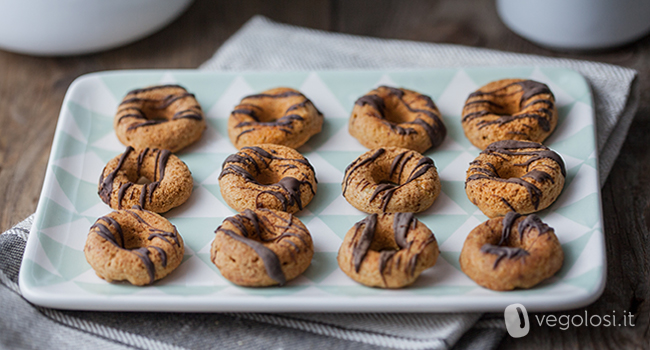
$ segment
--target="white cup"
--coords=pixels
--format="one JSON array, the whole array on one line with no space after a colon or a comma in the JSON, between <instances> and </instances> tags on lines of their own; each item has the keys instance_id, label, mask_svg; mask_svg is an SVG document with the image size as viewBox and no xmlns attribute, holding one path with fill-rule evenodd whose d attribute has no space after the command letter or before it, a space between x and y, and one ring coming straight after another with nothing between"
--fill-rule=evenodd
<instances>
[{"instance_id":1,"label":"white cup","mask_svg":"<svg viewBox=\"0 0 650 350\"><path fill-rule=\"evenodd\" d=\"M506 26L519 35L542 46L556 49L569 50L592 50L609 48L619 46L639 39L650 31L650 0L497 0L497 12Z\"/></svg>"},{"instance_id":2,"label":"white cup","mask_svg":"<svg viewBox=\"0 0 650 350\"><path fill-rule=\"evenodd\" d=\"M123 45L144 37L162 28L178 16L188 7L192 0L0 0L0 47L6 50L35 55L69 55L95 52Z\"/></svg>"}]
</instances>

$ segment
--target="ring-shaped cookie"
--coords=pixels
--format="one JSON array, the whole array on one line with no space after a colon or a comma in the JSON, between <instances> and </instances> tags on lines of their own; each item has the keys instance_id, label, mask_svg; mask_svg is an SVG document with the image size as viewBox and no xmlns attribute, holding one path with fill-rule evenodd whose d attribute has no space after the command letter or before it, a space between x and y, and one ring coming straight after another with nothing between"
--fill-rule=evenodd
<instances>
[{"instance_id":1,"label":"ring-shaped cookie","mask_svg":"<svg viewBox=\"0 0 650 350\"><path fill-rule=\"evenodd\" d=\"M433 160L415 151L396 147L388 147L368 151L359 157L346 168L342 186L342 192L347 201L356 208L367 213L421 212L430 207L439 195L441 186L437 171Z\"/></svg>"},{"instance_id":2,"label":"ring-shaped cookie","mask_svg":"<svg viewBox=\"0 0 650 350\"><path fill-rule=\"evenodd\" d=\"M98 191L100 198L113 209L129 208L136 204L147 210L159 213L165 212L184 203L190 197L193 187L193 181L191 173L186 164L168 150L152 149L146 148L136 152L130 145L124 153L109 161L103 170L100 177Z\"/></svg>"},{"instance_id":3,"label":"ring-shaped cookie","mask_svg":"<svg viewBox=\"0 0 650 350\"><path fill-rule=\"evenodd\" d=\"M219 177L219 183L222 196L228 205L239 212L249 209L264 208L294 213L303 209L313 198L317 189L317 183L314 170L309 161L294 149L280 145L268 144L263 144L249 147L243 147L238 153L228 156L224 162Z\"/></svg>"},{"instance_id":4,"label":"ring-shaped cookie","mask_svg":"<svg viewBox=\"0 0 650 350\"><path fill-rule=\"evenodd\" d=\"M533 142L506 140L490 144L475 160L471 162L467 174L465 185L466 194L471 202L478 206L485 215L491 218L506 215L510 210L522 214L527 214L543 210L552 204L558 197L563 189L566 175L565 165L562 159L557 153L538 143Z\"/></svg>"},{"instance_id":5,"label":"ring-shaped cookie","mask_svg":"<svg viewBox=\"0 0 650 350\"><path fill-rule=\"evenodd\" d=\"M166 276L182 263L184 252L184 243L175 226L162 216L145 210L138 206L128 209L115 211L99 218L91 228L84 247L84 253L88 262L99 277L109 282L126 280L132 284L140 286L150 284Z\"/></svg>"},{"instance_id":6,"label":"ring-shaped cookie","mask_svg":"<svg viewBox=\"0 0 650 350\"><path fill-rule=\"evenodd\" d=\"M237 285L253 287L259 287L275 285L283 285L304 272L310 264L313 256L313 244L311 236L304 224L296 217L286 212L264 209L251 210L246 209L242 213L226 218L216 231L216 235L211 247L211 261L217 266L224 277Z\"/></svg>"},{"instance_id":7,"label":"ring-shaped cookie","mask_svg":"<svg viewBox=\"0 0 650 350\"><path fill-rule=\"evenodd\" d=\"M542 142L552 133L556 126L558 118L554 95L547 85L532 80L516 79L504 79L487 84L469 95L462 112L462 126L466 136L472 144L481 149L485 149L491 143L502 140L518 140Z\"/></svg>"},{"instance_id":8,"label":"ring-shaped cookie","mask_svg":"<svg viewBox=\"0 0 650 350\"><path fill-rule=\"evenodd\" d=\"M423 153L430 148L436 147L442 143L446 135L446 128L442 121L440 112L431 98L417 92L405 89L381 86L356 100L348 125L349 133L358 140L361 144L370 149L382 147L398 147L410 149Z\"/></svg>"},{"instance_id":9,"label":"ring-shaped cookie","mask_svg":"<svg viewBox=\"0 0 650 350\"><path fill-rule=\"evenodd\" d=\"M438 244L432 232L422 223L415 218L412 213L397 213L393 214L373 214L360 221L348 231L340 248L337 258L339 266L345 274L354 280L367 286L385 288L401 288L412 284L424 270L431 267L435 264L439 254Z\"/></svg>"},{"instance_id":10,"label":"ring-shaped cookie","mask_svg":"<svg viewBox=\"0 0 650 350\"><path fill-rule=\"evenodd\" d=\"M283 87L279 87L265 91L259 94L251 95L243 98L238 106L232 111L228 121L228 134L233 145L238 149L259 144L278 144L296 149L308 141L310 137L320 132L323 124L323 116L309 99L295 89Z\"/></svg>"},{"instance_id":11,"label":"ring-shaped cookie","mask_svg":"<svg viewBox=\"0 0 650 350\"><path fill-rule=\"evenodd\" d=\"M114 127L117 137L124 145L133 147L137 149L152 148L167 149L176 152L199 140L206 126L202 110L194 95L179 85L161 85L130 91L125 97L119 106L114 121Z\"/></svg>"},{"instance_id":12,"label":"ring-shaped cookie","mask_svg":"<svg viewBox=\"0 0 650 350\"><path fill-rule=\"evenodd\" d=\"M478 284L489 289L503 291L518 288L530 288L555 274L562 267L564 256L562 248L553 230L544 223L535 215L524 216L510 211L505 217L491 219L474 228L468 235L463 246L460 257L460 265L463 272Z\"/></svg>"}]
</instances>

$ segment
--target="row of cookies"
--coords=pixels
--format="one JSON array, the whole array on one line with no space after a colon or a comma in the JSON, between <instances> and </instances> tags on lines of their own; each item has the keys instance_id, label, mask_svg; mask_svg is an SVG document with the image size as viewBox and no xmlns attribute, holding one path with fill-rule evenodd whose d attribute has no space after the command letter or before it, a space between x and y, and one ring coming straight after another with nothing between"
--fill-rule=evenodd
<instances>
[{"instance_id":1,"label":"row of cookies","mask_svg":"<svg viewBox=\"0 0 650 350\"><path fill-rule=\"evenodd\" d=\"M230 133L231 139L235 144L244 137L243 141L250 136L261 132L263 140L267 140L267 137L273 138L273 135L269 136L264 134L266 129L259 126L270 126L275 129L279 129L281 134L291 134L296 129L300 129L294 125L296 121L300 122L304 121L300 115L295 113L288 113L302 107L309 106L309 103L305 103L306 100L303 95L292 91L285 90L281 91L267 92L248 98L255 100L262 100L270 98L276 98L275 95L282 95L282 97L296 97L305 99L297 104L301 105L293 108L296 104L291 104L285 109L282 117L269 121L263 121L268 117L263 114L264 108L252 103L246 102L246 98L233 112L233 115L242 115L246 118L252 118L252 120L239 120L232 126L242 128L238 133ZM422 112L422 106L417 106L414 108L404 102L404 96L409 96L414 93L407 90L390 88L386 87L382 87L374 91L388 91L387 96L401 101L412 114L410 115L416 115L414 119L406 121L407 127L396 125L392 122L388 121L390 117L386 117L386 110L392 110L385 105L391 105L391 99L389 98L385 101L376 97L379 94L370 94L361 98L355 105L355 111L358 107L363 108L369 106L380 112L379 124L382 124L392 130L395 130L394 134L404 136L414 135L421 131L420 134L425 134L429 136L442 134L444 138L444 133L438 130L444 130L444 125L441 123L436 125L436 121L440 121L439 116L438 119L431 117L431 113ZM267 194L272 202L274 197L282 206L282 210L287 210L289 206L295 207L294 211L302 209L303 198L303 192L308 195L310 191L312 196L315 194L315 175L310 181L309 176L304 176L305 179L293 181L286 180L282 181L284 177L277 181L268 178L261 182L256 180L257 184L252 184L264 187L253 199L253 209L260 205L258 201L260 193ZM426 173L432 168L435 174L435 166L432 161L428 163L427 158L420 155L420 160L424 160L423 162L417 161L414 167L410 172L411 176L407 177L405 184L400 184L403 170L408 161L406 158L411 158L416 152L410 152L414 154L408 154L408 150L390 149L388 153L393 153L397 152L397 156L391 158L393 159L388 176L388 178L392 177L397 170L397 166L401 166L396 182L387 182L383 184L377 184L379 188L375 188L369 198L368 203L372 202L374 198L377 198L380 192L385 192L381 197L381 201L382 212L386 212L387 208L391 201L393 194L398 187L408 189L408 186L404 186ZM234 163L241 165L253 166L257 167L256 162L251 162L250 159L253 159L251 155L232 155L224 164L224 171L220 177L230 174L237 175L244 178L250 176L251 170L244 169L240 166L236 166ZM251 150L255 157L265 158L270 160L275 159L292 159L294 160L299 159L295 154L292 158L287 158L285 154L281 155L277 155L277 150L274 152L269 152L257 146L245 148ZM433 201L439 191L439 180L437 186L437 192L435 189L435 181L432 188L428 190L416 192L417 193L424 193L429 199L429 205L424 204L420 201L409 201L411 194L404 196L408 199L403 202L410 203L416 202L424 211ZM228 195L224 194L224 198L234 208L241 210L242 207L233 203L251 201L252 196L240 196L239 200L236 198L230 201L227 199ZM425 95L414 95L416 96L413 100L417 103L424 100L423 106L437 110L431 100L427 98L421 98ZM350 129L352 134L354 121L364 119L355 117L361 114L357 111L356 115L353 110L353 116L350 121ZM181 117L185 114L192 112L192 107L186 110L178 111L174 115ZM429 147L440 143L442 141L429 137L428 139ZM348 170L346 171L346 180L344 180L344 195L349 182ZM290 170L294 170L298 166L292 164L288 167L283 169L283 173ZM146 203L146 189L142 189L139 198L145 198ZM269 184L280 185L274 190L268 190ZM431 132L432 124L437 126L438 132ZM121 198L123 198L126 191L122 191L121 185L117 197L120 198L119 192L123 192ZM308 191L304 191L300 189L301 185L305 185L305 187L309 187ZM433 121L433 123L429 124L421 119L430 117L429 122ZM425 148L427 145L427 139L420 142ZM417 209L413 210L406 209L401 211L422 211ZM222 193L224 193L224 188L228 188L230 186L222 186ZM187 118L177 118L180 119L191 119L196 120L195 117ZM121 115L119 120L121 121L125 115ZM147 121L138 123L146 125ZM425 183L432 183L432 181L422 181ZM152 198L153 196L153 191L149 191ZM167 98L166 101L173 100L173 98ZM412 178L417 173L421 174L416 177ZM297 179L294 177L290 176L286 178ZM131 193L130 198L134 198L133 193ZM270 172L276 174L280 171ZM160 181L164 176L159 176ZM141 168L139 162L137 168ZM371 170L368 174L374 174ZM304 175L304 171L296 170L301 172ZM368 188L367 184L362 186ZM373 154L375 154L379 151L374 151ZM437 180L437 173L434 178ZM311 199L307 198L306 203ZM135 91L145 91L145 89ZM281 112L284 107L280 107ZM231 117L231 121L236 119ZM139 128L139 125L133 129ZM231 131L236 128L230 128ZM153 176L155 182L156 176ZM366 97L368 96L376 96L374 97ZM430 127L423 126L425 124ZM122 162L118 160L118 164ZM147 189L147 186L142 187ZM174 103L172 101L168 104ZM394 161L399 158L397 162ZM305 160L307 165L309 163ZM349 201L351 199L346 197ZM400 221L396 219L393 221ZM125 101L129 100L128 97ZM242 169L245 171L243 174ZM438 116L436 113L434 116ZM174 120L172 117L170 120ZM265 186L263 183L267 183ZM419 128L422 130L417 130ZM382 255L387 256L387 254Z\"/></svg>"}]
</instances>

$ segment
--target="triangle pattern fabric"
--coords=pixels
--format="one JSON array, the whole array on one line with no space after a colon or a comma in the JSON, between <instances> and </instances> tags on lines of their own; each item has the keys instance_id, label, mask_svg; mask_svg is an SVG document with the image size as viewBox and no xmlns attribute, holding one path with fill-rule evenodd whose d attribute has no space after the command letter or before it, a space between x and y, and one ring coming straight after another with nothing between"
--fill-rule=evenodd
<instances>
[{"instance_id":1,"label":"triangle pattern fabric","mask_svg":"<svg viewBox=\"0 0 650 350\"><path fill-rule=\"evenodd\" d=\"M83 88L86 98L72 91L64 103L49 165L35 225L37 242L28 249L24 266L26 287L44 293L60 293L64 291L104 302L108 299L133 301L149 299L184 300L188 297L206 303L206 311L216 311L214 302L242 298L256 302L288 303L298 300L316 301L325 297L335 300L378 300L389 302L395 298L422 301L431 308L447 309L452 305L463 305L469 298L481 300L486 309L507 301L503 294L480 288L460 270L458 258L468 232L487 219L467 198L464 187L467 166L480 153L466 138L460 124L461 112L468 94L490 81L508 77L532 78L548 84L558 99L560 119L557 129L545 143L563 156L568 170L565 188L556 202L540 214L556 231L565 252L565 265L556 277L533 289L513 292L508 297L536 298L549 293L561 298L595 295L604 272L604 245L600 215L592 101L585 80L574 72L558 68L479 68L398 71L246 72L141 71L96 74L79 80L77 90ZM316 197L298 216L309 229L315 246L313 262L304 274L284 287L256 289L238 287L224 278L209 257L215 229L228 217L237 214L221 197L218 178L224 158L237 151L228 138L227 123L230 113L243 97L275 86L289 86L299 89L315 103L325 117L323 131L299 149L315 167L319 182ZM449 134L441 146L425 153L434 160L441 179L442 192L433 206L415 216L435 233L441 253L436 266L426 271L412 287L397 291L386 291L359 285L340 270L337 261L338 250L347 232L368 215L353 208L341 194L341 184L346 166L368 150L348 134L348 118L357 99L382 83L423 92L433 98L441 112ZM196 95L206 115L208 127L201 141L178 154L192 172L195 186L188 202L164 214L178 229L187 245L184 260L174 273L149 288L138 288L125 284L110 284L98 278L86 263L83 248L88 228L97 218L111 211L97 196L97 180L106 163L126 149L113 134L112 121L117 105L129 90L163 82L183 85Z\"/></svg>"}]
</instances>

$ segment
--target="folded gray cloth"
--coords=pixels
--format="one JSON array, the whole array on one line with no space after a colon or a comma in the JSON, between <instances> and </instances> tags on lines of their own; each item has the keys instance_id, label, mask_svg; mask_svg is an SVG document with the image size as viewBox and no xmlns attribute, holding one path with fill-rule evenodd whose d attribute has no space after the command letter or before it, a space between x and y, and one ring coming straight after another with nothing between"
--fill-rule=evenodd
<instances>
[{"instance_id":1,"label":"folded gray cloth","mask_svg":"<svg viewBox=\"0 0 650 350\"><path fill-rule=\"evenodd\" d=\"M6 348L138 348L155 349L178 348L236 348L240 349L269 348L295 349L314 348L361 349L379 346L402 349L487 349L496 347L506 332L501 315L459 314L254 314L124 313L61 311L33 306L22 298L17 283L17 275L33 215L0 236L0 303L3 311L0 315L0 346ZM638 102L638 90L633 70L598 63L524 55L457 46L376 39L329 33L279 24L259 16L252 19L217 51L213 58L203 65L201 69L226 70L305 70L347 68L393 68L531 65L571 67L583 74L592 86L596 106L601 183L605 180L624 140Z\"/></svg>"}]
</instances>

